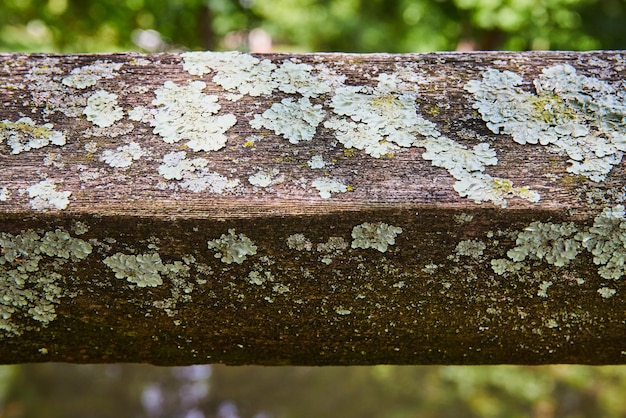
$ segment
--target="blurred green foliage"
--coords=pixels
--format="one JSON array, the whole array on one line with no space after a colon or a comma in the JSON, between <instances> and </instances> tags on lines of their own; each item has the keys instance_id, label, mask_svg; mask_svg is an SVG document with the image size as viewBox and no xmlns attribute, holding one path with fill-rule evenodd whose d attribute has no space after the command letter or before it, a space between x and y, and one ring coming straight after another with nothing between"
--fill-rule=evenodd
<instances>
[{"instance_id":1,"label":"blurred green foliage","mask_svg":"<svg viewBox=\"0 0 626 418\"><path fill-rule=\"evenodd\" d=\"M276 49L295 51L396 52L481 49L498 50L558 49L577 50L626 48L626 2L622 0L90 0L1 0L0 5L0 51L93 52L130 50L145 50L214 49L247 49L245 35L254 29L262 29L271 35ZM142 30L159 38L157 43L138 40Z\"/></svg>"},{"instance_id":2,"label":"blurred green foliage","mask_svg":"<svg viewBox=\"0 0 626 418\"><path fill-rule=\"evenodd\" d=\"M626 367L552 366L531 367L517 366L415 366L336 367L326 368L294 367L248 367L204 366L166 368L143 365L72 365L51 363L13 366L10 373L4 376L0 367L0 381L4 380L4 390L0 394L0 416L16 418L112 418L125 417L148 418L219 417L223 416L282 418L298 417L387 418L479 418L505 417L510 418L616 418L626 416ZM231 414L220 413L227 406Z\"/></svg>"}]
</instances>

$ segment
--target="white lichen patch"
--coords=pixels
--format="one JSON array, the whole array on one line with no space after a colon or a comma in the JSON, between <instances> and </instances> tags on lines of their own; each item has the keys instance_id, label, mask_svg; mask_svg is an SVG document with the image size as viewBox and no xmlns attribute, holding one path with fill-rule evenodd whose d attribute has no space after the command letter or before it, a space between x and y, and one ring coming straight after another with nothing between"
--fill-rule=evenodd
<instances>
[{"instance_id":1,"label":"white lichen patch","mask_svg":"<svg viewBox=\"0 0 626 418\"><path fill-rule=\"evenodd\" d=\"M534 80L535 94L524 91L520 86L523 81L522 77L510 71L486 70L481 81L473 80L465 84L465 89L474 95L476 101L473 106L478 110L491 132L510 134L516 143L551 145L551 150L568 155L570 164L569 172L587 177L594 181L601 181L621 159L626 148L626 91L622 84L611 85L596 78L579 75L571 65L557 65L543 70L539 78Z\"/></svg>"},{"instance_id":2,"label":"white lichen patch","mask_svg":"<svg viewBox=\"0 0 626 418\"><path fill-rule=\"evenodd\" d=\"M136 106L128 111L128 118L131 120L151 124L153 121L153 116L150 110L143 106Z\"/></svg>"},{"instance_id":3,"label":"white lichen patch","mask_svg":"<svg viewBox=\"0 0 626 418\"><path fill-rule=\"evenodd\" d=\"M186 152L181 151L179 152L172 152L165 155L162 160L163 164L159 166L158 171L163 177L169 180L174 179L179 180L183 179L184 176L208 165L208 159L202 158L186 159Z\"/></svg>"},{"instance_id":4,"label":"white lichen patch","mask_svg":"<svg viewBox=\"0 0 626 418\"><path fill-rule=\"evenodd\" d=\"M260 60L250 55L234 51L224 52L186 52L181 54L184 69L193 75L202 75L214 72L213 81L227 90L235 90L242 95L258 96L271 93L278 87L278 83L272 76L272 72L277 66L267 59Z\"/></svg>"},{"instance_id":5,"label":"white lichen patch","mask_svg":"<svg viewBox=\"0 0 626 418\"><path fill-rule=\"evenodd\" d=\"M284 176L281 176L278 169L273 169L269 170L262 170L255 173L248 177L248 182L252 185L258 187L265 188L270 186L281 182L284 180Z\"/></svg>"},{"instance_id":6,"label":"white lichen patch","mask_svg":"<svg viewBox=\"0 0 626 418\"><path fill-rule=\"evenodd\" d=\"M92 251L92 246L87 242L73 237L61 228L41 235L31 230L25 231L18 235L0 233L0 311L0 328L9 334L20 335L24 330L11 320L16 316L30 318L44 325L56 319L55 306L63 295L63 277L56 271L67 262L77 262L86 258Z\"/></svg>"},{"instance_id":7,"label":"white lichen patch","mask_svg":"<svg viewBox=\"0 0 626 418\"><path fill-rule=\"evenodd\" d=\"M195 151L214 151L223 148L227 142L226 131L236 124L236 117L232 114L224 114L213 116L221 109L217 96L205 94L201 92L206 86L205 82L193 81L186 86L179 86L168 80L163 86L155 91L157 97L151 103L157 106L157 110L151 123L154 127L154 133L159 134L165 142L172 144L184 140L188 140L187 146Z\"/></svg>"},{"instance_id":8,"label":"white lichen patch","mask_svg":"<svg viewBox=\"0 0 626 418\"><path fill-rule=\"evenodd\" d=\"M344 193L348 191L348 186L339 180L334 178L320 177L314 180L311 185L318 190L319 194L322 198L326 199L330 198L332 193Z\"/></svg>"},{"instance_id":9,"label":"white lichen patch","mask_svg":"<svg viewBox=\"0 0 626 418\"><path fill-rule=\"evenodd\" d=\"M161 257L158 253L150 253L135 255L128 255L119 252L104 259L103 263L115 273L115 277L119 279L124 279L140 287L155 287L163 284L163 280L162 276L172 272L177 273L183 267L180 262L172 264L163 264Z\"/></svg>"},{"instance_id":10,"label":"white lichen patch","mask_svg":"<svg viewBox=\"0 0 626 418\"><path fill-rule=\"evenodd\" d=\"M204 158L187 159L184 151L167 153L162 160L163 164L159 165L158 172L165 178L169 180L181 180L178 184L182 187L194 192L210 191L214 193L222 193L226 191L237 187L240 183L238 179L230 179L215 172L210 171L206 168L208 164L208 160Z\"/></svg>"},{"instance_id":11,"label":"white lichen patch","mask_svg":"<svg viewBox=\"0 0 626 418\"><path fill-rule=\"evenodd\" d=\"M69 204L69 196L71 195L71 191L57 191L56 185L54 181L47 179L28 187L25 191L26 191L31 199L30 204L33 209L38 210L44 210L53 208L60 210L66 209Z\"/></svg>"},{"instance_id":12,"label":"white lichen patch","mask_svg":"<svg viewBox=\"0 0 626 418\"><path fill-rule=\"evenodd\" d=\"M327 164L324 160L322 155L313 155L307 162L308 167L312 169L320 169L325 168Z\"/></svg>"},{"instance_id":13,"label":"white lichen patch","mask_svg":"<svg viewBox=\"0 0 626 418\"><path fill-rule=\"evenodd\" d=\"M18 154L24 151L28 151L41 148L51 144L61 146L66 144L66 139L63 133L52 129L53 125L49 123L38 125L30 118L26 117L22 117L15 122L4 120L0 123L0 143L4 140L11 149L12 154Z\"/></svg>"},{"instance_id":14,"label":"white lichen patch","mask_svg":"<svg viewBox=\"0 0 626 418\"><path fill-rule=\"evenodd\" d=\"M317 127L325 117L325 113L322 109L322 105L313 105L308 98L304 97L296 101L290 98L285 98L279 103L275 103L261 115L255 115L249 124L256 129L260 129L264 127L273 131L278 135L283 135L291 144L296 144L302 141L308 141L312 140L315 134Z\"/></svg>"},{"instance_id":15,"label":"white lichen patch","mask_svg":"<svg viewBox=\"0 0 626 418\"><path fill-rule=\"evenodd\" d=\"M271 94L275 89L290 94L298 94L306 98L316 97L328 93L343 82L343 78L334 74L327 68L321 65L314 67L310 65L287 60L278 66L267 59L261 60L251 55L238 52L186 52L180 55L184 58L183 68L193 75L214 74L212 81L230 91L238 92L230 96L231 100L238 100L243 95L257 96Z\"/></svg>"},{"instance_id":16,"label":"white lichen patch","mask_svg":"<svg viewBox=\"0 0 626 418\"><path fill-rule=\"evenodd\" d=\"M215 258L221 258L221 261L227 264L235 263L240 264L246 260L247 256L256 254L257 250L257 247L248 237L241 233L237 235L234 229L229 229L227 234L222 234L220 238L208 241L207 244L208 248L216 250Z\"/></svg>"},{"instance_id":17,"label":"white lichen patch","mask_svg":"<svg viewBox=\"0 0 626 418\"><path fill-rule=\"evenodd\" d=\"M86 116L88 121L102 128L110 127L116 122L122 119L124 114L123 109L117 105L117 94L111 93L104 90L99 90L90 96L87 100L87 106L83 112Z\"/></svg>"},{"instance_id":18,"label":"white lichen patch","mask_svg":"<svg viewBox=\"0 0 626 418\"><path fill-rule=\"evenodd\" d=\"M11 192L9 191L8 187L3 187L1 188L0 189L0 202L4 202L8 201L11 196Z\"/></svg>"},{"instance_id":19,"label":"white lichen patch","mask_svg":"<svg viewBox=\"0 0 626 418\"><path fill-rule=\"evenodd\" d=\"M362 248L364 249L373 248L381 252L386 252L389 245L394 245L396 236L403 232L402 228L393 226L382 222L372 223L366 222L354 227L351 234L353 239L351 246L353 248Z\"/></svg>"},{"instance_id":20,"label":"white lichen patch","mask_svg":"<svg viewBox=\"0 0 626 418\"><path fill-rule=\"evenodd\" d=\"M180 186L193 192L199 192L208 191L212 193L220 194L234 190L240 185L240 180L235 178L229 178L218 173L203 169L201 169L192 174L185 174L182 181L180 182Z\"/></svg>"},{"instance_id":21,"label":"white lichen patch","mask_svg":"<svg viewBox=\"0 0 626 418\"><path fill-rule=\"evenodd\" d=\"M543 281L540 285L538 290L537 292L537 296L547 298L548 296L547 292L549 288L553 285L553 281Z\"/></svg>"},{"instance_id":22,"label":"white lichen patch","mask_svg":"<svg viewBox=\"0 0 626 418\"><path fill-rule=\"evenodd\" d=\"M103 161L111 167L122 168L128 167L135 161L146 155L147 153L139 144L133 141L130 144L118 147L115 151L109 150L105 150L99 160Z\"/></svg>"},{"instance_id":23,"label":"white lichen patch","mask_svg":"<svg viewBox=\"0 0 626 418\"><path fill-rule=\"evenodd\" d=\"M363 151L377 158L394 152L402 147L410 147L414 145L418 136L425 137L436 137L441 136L434 123L428 121L417 114L415 93L407 90L395 75L381 74L378 78L379 82L376 88L372 89L365 86L346 86L338 88L332 98L331 105L334 113L345 118L334 117L325 122L324 126L328 129L334 130L337 140L347 148L355 148Z\"/></svg>"},{"instance_id":24,"label":"white lichen patch","mask_svg":"<svg viewBox=\"0 0 626 418\"><path fill-rule=\"evenodd\" d=\"M103 78L113 78L122 65L121 63L109 63L101 61L97 61L93 64L82 67L74 68L69 75L62 79L62 84L78 89L84 89L96 85L99 80Z\"/></svg>"}]
</instances>

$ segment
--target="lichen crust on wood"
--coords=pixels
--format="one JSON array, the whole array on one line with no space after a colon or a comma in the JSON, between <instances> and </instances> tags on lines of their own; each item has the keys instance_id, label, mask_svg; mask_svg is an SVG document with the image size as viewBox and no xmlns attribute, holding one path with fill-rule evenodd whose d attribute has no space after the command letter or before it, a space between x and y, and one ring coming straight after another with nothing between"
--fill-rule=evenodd
<instances>
[{"instance_id":1,"label":"lichen crust on wood","mask_svg":"<svg viewBox=\"0 0 626 418\"><path fill-rule=\"evenodd\" d=\"M181 54L43 55L0 54L0 243L0 362L64 361L79 362L138 361L169 365L218 362L237 364L337 364L626 363L624 284L626 269L626 220L623 154L626 150L625 60L621 52L424 54L416 55L287 54L255 55L236 52L186 52Z\"/></svg>"}]
</instances>

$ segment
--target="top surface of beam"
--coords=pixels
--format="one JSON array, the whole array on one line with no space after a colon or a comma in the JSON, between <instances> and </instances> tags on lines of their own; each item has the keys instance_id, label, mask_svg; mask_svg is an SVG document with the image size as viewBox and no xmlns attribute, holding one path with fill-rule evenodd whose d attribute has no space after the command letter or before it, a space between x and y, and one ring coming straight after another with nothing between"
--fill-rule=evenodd
<instances>
[{"instance_id":1,"label":"top surface of beam","mask_svg":"<svg viewBox=\"0 0 626 418\"><path fill-rule=\"evenodd\" d=\"M28 212L106 214L146 216L217 217L301 214L397 207L473 208L492 207L525 210L589 210L581 185L608 190L618 189L624 148L623 91L624 56L619 52L446 53L397 55L369 54L252 55L239 53L190 52L182 54L0 55L0 213Z\"/></svg>"}]
</instances>

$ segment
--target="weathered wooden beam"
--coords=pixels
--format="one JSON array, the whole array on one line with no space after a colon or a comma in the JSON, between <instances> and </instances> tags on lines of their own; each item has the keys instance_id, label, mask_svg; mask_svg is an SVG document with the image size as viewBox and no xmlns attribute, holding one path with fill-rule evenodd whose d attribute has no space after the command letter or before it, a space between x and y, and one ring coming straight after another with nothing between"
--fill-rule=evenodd
<instances>
[{"instance_id":1,"label":"weathered wooden beam","mask_svg":"<svg viewBox=\"0 0 626 418\"><path fill-rule=\"evenodd\" d=\"M253 56L239 53L129 54L71 56L0 54L0 362L148 362L167 365L198 363L346 365L355 364L626 363L625 287L626 227L623 153L626 149L624 59L620 52L363 55L331 54Z\"/></svg>"}]
</instances>

